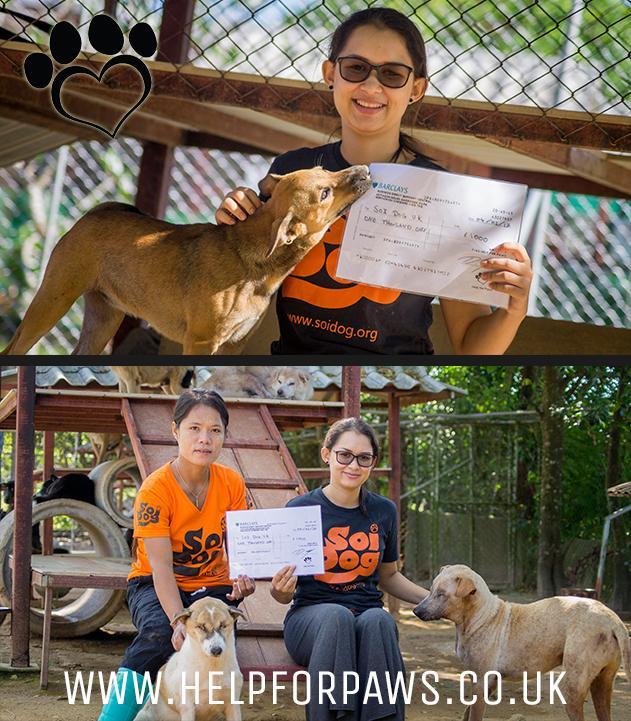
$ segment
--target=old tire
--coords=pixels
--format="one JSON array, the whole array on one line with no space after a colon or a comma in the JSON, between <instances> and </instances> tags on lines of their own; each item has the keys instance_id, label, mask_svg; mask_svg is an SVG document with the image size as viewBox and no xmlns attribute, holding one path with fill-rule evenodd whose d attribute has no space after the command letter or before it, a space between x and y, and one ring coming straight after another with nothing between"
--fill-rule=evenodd
<instances>
[{"instance_id":1,"label":"old tire","mask_svg":"<svg viewBox=\"0 0 631 721\"><path fill-rule=\"evenodd\" d=\"M33 524L55 516L65 515L80 522L90 536L96 556L120 558L129 558L129 550L121 531L114 521L104 512L90 504L72 499L53 499L33 506ZM59 638L79 637L95 631L111 620L125 602L125 591L108 589L85 589L77 599L60 608L54 609L52 619L51 636ZM0 522L0 605L11 605L11 572L9 566L9 555L12 550L12 540L14 525L14 511L5 516ZM43 624L43 609L31 608L30 624L33 631L41 635Z\"/></svg>"},{"instance_id":2,"label":"old tire","mask_svg":"<svg viewBox=\"0 0 631 721\"><path fill-rule=\"evenodd\" d=\"M98 465L90 472L89 477L94 481L96 505L106 513L120 526L126 528L133 528L133 499L127 508L119 509L114 496L114 485L121 473L125 473L130 476L132 481L138 490L142 482L141 476L137 466L135 458L133 456L104 462Z\"/></svg>"}]
</instances>

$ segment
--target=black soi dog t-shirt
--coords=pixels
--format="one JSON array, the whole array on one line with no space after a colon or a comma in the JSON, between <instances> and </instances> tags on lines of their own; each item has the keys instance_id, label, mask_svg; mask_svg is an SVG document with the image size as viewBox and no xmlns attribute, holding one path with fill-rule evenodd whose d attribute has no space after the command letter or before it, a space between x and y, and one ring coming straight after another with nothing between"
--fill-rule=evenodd
<instances>
[{"instance_id":1,"label":"black soi dog t-shirt","mask_svg":"<svg viewBox=\"0 0 631 721\"><path fill-rule=\"evenodd\" d=\"M377 588L378 580L377 568L380 562L392 562L398 560L397 519L396 506L392 501L375 493L366 493L365 513L359 508L349 509L334 505L319 488L287 502L287 507L320 505L322 509L322 523L324 550L324 574L311 576L299 576L292 608L319 603L336 603L344 606L357 615L370 608L382 607L382 592Z\"/></svg>"},{"instance_id":2,"label":"black soi dog t-shirt","mask_svg":"<svg viewBox=\"0 0 631 721\"><path fill-rule=\"evenodd\" d=\"M431 298L345 280L336 276L340 247L346 223L345 214L332 224L321 242L309 252L284 281L277 294L277 311L281 337L271 345L271 353L347 353L368 352L398 354L433 354L433 348L427 332L432 322ZM351 167L341 154L340 141L315 148L303 148L283 154L273 161L269 172L283 175L297 170L320 166L332 172ZM399 161L407 161L412 166L443 170L426 157L401 150Z\"/></svg>"}]
</instances>

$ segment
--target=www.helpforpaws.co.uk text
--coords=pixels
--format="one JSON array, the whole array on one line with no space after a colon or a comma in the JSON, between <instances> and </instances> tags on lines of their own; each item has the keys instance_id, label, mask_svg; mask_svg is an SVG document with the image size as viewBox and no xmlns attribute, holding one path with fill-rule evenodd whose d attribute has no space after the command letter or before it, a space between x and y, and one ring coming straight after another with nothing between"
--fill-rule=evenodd
<instances>
[{"instance_id":1,"label":"www.helpforpaws.co.uk text","mask_svg":"<svg viewBox=\"0 0 631 721\"><path fill-rule=\"evenodd\" d=\"M230 704L251 704L263 694L271 693L272 704L278 703L279 691L291 691L294 704L304 706L314 700L321 704L328 698L330 703L346 703L355 695L363 705L372 700L381 703L395 703L400 696L406 705L417 704L432 706L441 702L440 675L434 671L388 674L370 672L365 683L361 685L359 675L353 671L345 671L337 684L333 673L322 671L314 680L306 670L290 674L284 671L274 671L270 680L261 671L251 671L245 677L248 687L242 698L238 698L236 676L233 671L225 679L223 672L212 672L204 679L199 672L183 673L179 690L183 704L188 699L196 704L224 704L215 694L228 686L230 690ZM523 673L517 694L514 688L511 697L504 697L503 680L499 672L491 671L479 678L474 671L464 671L458 675L458 692L446 697L446 704L459 703L465 706L475 704L479 695L471 690L471 684L477 684L487 705L497 705L506 700L511 705L519 701L531 707L543 703L566 703L559 686L566 672L536 673L533 677ZM68 671L64 672L68 704L90 704L93 695L98 695L104 705L114 696L120 704L125 699L127 676L117 685L116 672L77 672L73 679ZM149 674L132 677L137 704L145 699L154 704L158 702L162 678L160 672L152 682Z\"/></svg>"}]
</instances>

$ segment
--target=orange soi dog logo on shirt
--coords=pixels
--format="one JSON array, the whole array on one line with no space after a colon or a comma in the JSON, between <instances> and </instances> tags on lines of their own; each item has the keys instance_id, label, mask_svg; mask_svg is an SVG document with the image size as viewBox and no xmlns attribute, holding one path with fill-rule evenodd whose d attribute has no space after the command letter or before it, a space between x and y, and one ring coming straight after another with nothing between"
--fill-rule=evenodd
<instances>
[{"instance_id":1,"label":"orange soi dog logo on shirt","mask_svg":"<svg viewBox=\"0 0 631 721\"><path fill-rule=\"evenodd\" d=\"M316 307L332 309L349 307L363 298L384 305L392 304L401 295L400 291L376 287L339 278L336 274L342 240L347 218L343 216L332 225L322 241L315 246L295 268L282 284L282 297L302 300ZM342 286L337 288L326 288L305 279L323 270L331 279ZM326 245L338 245L327 255Z\"/></svg>"},{"instance_id":2,"label":"orange soi dog logo on shirt","mask_svg":"<svg viewBox=\"0 0 631 721\"><path fill-rule=\"evenodd\" d=\"M374 573L379 562L379 537L377 524L372 523L369 533L362 532L350 533L350 526L330 528L325 539L324 554L324 565L325 573L313 576L316 580L334 584L348 583L359 577L369 577Z\"/></svg>"}]
</instances>

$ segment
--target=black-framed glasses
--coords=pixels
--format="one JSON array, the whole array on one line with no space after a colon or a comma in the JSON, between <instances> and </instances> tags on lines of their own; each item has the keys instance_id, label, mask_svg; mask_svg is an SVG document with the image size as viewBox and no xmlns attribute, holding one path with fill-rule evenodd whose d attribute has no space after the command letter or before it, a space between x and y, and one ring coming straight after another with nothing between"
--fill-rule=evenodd
<instances>
[{"instance_id":1,"label":"black-framed glasses","mask_svg":"<svg viewBox=\"0 0 631 721\"><path fill-rule=\"evenodd\" d=\"M340 74L343 79L349 82L356 83L362 82L368 78L373 69L376 71L378 81L383 85L392 88L400 88L406 85L410 75L415 70L411 67L400 63L384 63L379 65L375 65L360 57L356 56L344 56L336 59L336 63L339 63Z\"/></svg>"},{"instance_id":2,"label":"black-framed glasses","mask_svg":"<svg viewBox=\"0 0 631 721\"><path fill-rule=\"evenodd\" d=\"M353 454L352 452L345 450L334 450L337 462L342 465L349 465L356 459L359 466L361 467L368 468L372 466L374 462L374 455L370 453Z\"/></svg>"}]
</instances>

